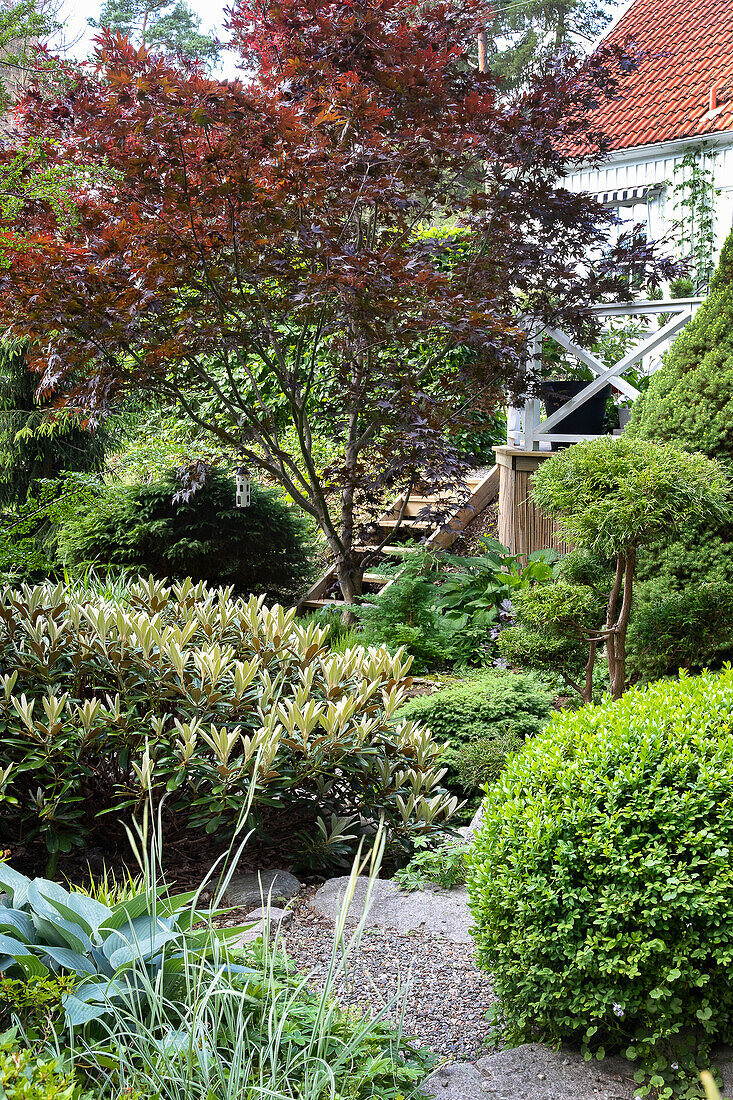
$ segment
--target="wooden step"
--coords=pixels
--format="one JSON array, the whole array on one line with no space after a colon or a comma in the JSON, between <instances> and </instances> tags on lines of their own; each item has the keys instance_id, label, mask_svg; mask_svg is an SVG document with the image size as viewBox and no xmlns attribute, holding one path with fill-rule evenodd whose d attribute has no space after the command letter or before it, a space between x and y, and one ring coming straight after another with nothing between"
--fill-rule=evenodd
<instances>
[{"instance_id":1,"label":"wooden step","mask_svg":"<svg viewBox=\"0 0 733 1100\"><path fill-rule=\"evenodd\" d=\"M331 599L306 599L301 602L300 607L308 609L320 609L326 607L341 607L344 601Z\"/></svg>"},{"instance_id":2,"label":"wooden step","mask_svg":"<svg viewBox=\"0 0 733 1100\"><path fill-rule=\"evenodd\" d=\"M372 573L364 573L362 579L364 583L382 584L387 582L390 578L384 574Z\"/></svg>"},{"instance_id":3,"label":"wooden step","mask_svg":"<svg viewBox=\"0 0 733 1100\"><path fill-rule=\"evenodd\" d=\"M411 552L412 547L396 545L385 545L377 552L389 556L403 556ZM375 549L375 545L358 545L355 550L362 553L374 553Z\"/></svg>"},{"instance_id":4,"label":"wooden step","mask_svg":"<svg viewBox=\"0 0 733 1100\"><path fill-rule=\"evenodd\" d=\"M399 527L409 531L416 530L431 530L435 525L428 522L419 522L415 521L409 516L405 516L403 520L391 519L380 519L376 522L378 527L387 529Z\"/></svg>"}]
</instances>

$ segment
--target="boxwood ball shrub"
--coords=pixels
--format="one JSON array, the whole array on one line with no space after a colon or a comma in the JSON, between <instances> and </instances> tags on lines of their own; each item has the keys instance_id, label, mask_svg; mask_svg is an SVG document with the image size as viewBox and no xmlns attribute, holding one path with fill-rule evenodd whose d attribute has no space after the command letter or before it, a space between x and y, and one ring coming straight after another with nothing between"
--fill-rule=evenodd
<instances>
[{"instance_id":1,"label":"boxwood ball shrub","mask_svg":"<svg viewBox=\"0 0 733 1100\"><path fill-rule=\"evenodd\" d=\"M676 1073L691 1072L692 1054L706 1051L713 1040L730 1041L733 1031L733 669L661 682L629 691L621 700L559 715L511 761L485 800L485 818L472 847L468 888L480 964L492 974L505 1021L512 1036L567 1040L599 1054L613 1048L640 1062L640 1077L666 1095Z\"/></svg>"}]
</instances>

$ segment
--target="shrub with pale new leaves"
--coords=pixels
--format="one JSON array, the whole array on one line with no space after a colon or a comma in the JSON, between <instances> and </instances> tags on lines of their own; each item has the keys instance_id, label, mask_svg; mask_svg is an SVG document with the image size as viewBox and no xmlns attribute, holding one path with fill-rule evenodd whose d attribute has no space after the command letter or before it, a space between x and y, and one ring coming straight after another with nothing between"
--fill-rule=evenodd
<instances>
[{"instance_id":1,"label":"shrub with pale new leaves","mask_svg":"<svg viewBox=\"0 0 733 1100\"><path fill-rule=\"evenodd\" d=\"M0 823L5 841L39 832L47 841L53 866L59 852L87 842L93 833L114 828L119 813L99 817L107 811L133 811L152 795L196 829L231 831L254 784L254 808L282 809L311 852L311 862L346 859L366 821L383 818L391 839L409 848L414 837L439 830L457 807L441 787L440 748L422 726L394 718L408 683L409 662L403 654L359 647L335 655L325 646L326 629L298 623L294 609L264 606L261 599L231 599L231 591L184 582L169 586L149 578L117 593L64 584L0 590Z\"/></svg>"}]
</instances>

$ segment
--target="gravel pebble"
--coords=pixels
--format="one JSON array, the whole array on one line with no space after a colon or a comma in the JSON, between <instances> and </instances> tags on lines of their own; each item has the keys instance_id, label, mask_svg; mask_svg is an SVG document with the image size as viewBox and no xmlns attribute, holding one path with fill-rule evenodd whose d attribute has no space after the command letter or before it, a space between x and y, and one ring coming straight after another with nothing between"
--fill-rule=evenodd
<instances>
[{"instance_id":1,"label":"gravel pebble","mask_svg":"<svg viewBox=\"0 0 733 1100\"><path fill-rule=\"evenodd\" d=\"M358 953L349 960L347 977L340 973L333 990L343 1006L360 1006L378 1012L401 988L405 1003L403 1029L406 1034L416 1036L442 1058L474 1060L487 1052L486 1044L490 1027L485 1015L494 999L489 978L478 970L473 960L473 945L455 943L421 932L399 933L392 930L366 929ZM333 924L315 912L309 903L314 891L309 890L296 903L293 919L280 941L292 961L315 982L325 973L333 945ZM401 1006L395 1005L389 1013L394 1020Z\"/></svg>"}]
</instances>

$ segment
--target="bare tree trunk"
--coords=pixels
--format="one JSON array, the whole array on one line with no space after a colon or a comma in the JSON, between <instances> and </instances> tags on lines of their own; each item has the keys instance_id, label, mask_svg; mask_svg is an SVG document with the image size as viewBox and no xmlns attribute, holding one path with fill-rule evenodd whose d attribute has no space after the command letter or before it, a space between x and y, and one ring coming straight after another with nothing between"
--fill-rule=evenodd
<instances>
[{"instance_id":1,"label":"bare tree trunk","mask_svg":"<svg viewBox=\"0 0 733 1100\"><path fill-rule=\"evenodd\" d=\"M616 681L616 638L615 634L616 628L618 602L622 591L624 575L624 558L620 554L617 558L616 573L613 586L609 595L606 616L606 629L607 635L606 648L612 697L616 697L613 693L614 685Z\"/></svg>"},{"instance_id":2,"label":"bare tree trunk","mask_svg":"<svg viewBox=\"0 0 733 1100\"><path fill-rule=\"evenodd\" d=\"M479 33L477 37L478 49L478 69L480 73L488 73L488 33L484 30Z\"/></svg>"},{"instance_id":3,"label":"bare tree trunk","mask_svg":"<svg viewBox=\"0 0 733 1100\"><path fill-rule=\"evenodd\" d=\"M348 625L354 625L357 620L353 613L352 607L362 593L363 581L363 570L354 560L352 555L339 557L336 562L336 571L345 606L342 616L342 621Z\"/></svg>"},{"instance_id":4,"label":"bare tree trunk","mask_svg":"<svg viewBox=\"0 0 733 1100\"><path fill-rule=\"evenodd\" d=\"M627 553L625 560L623 582L623 597L621 609L615 627L615 676L611 683L611 694L614 699L620 698L626 688L626 640L633 595L633 583L636 561L636 548L632 546Z\"/></svg>"},{"instance_id":5,"label":"bare tree trunk","mask_svg":"<svg viewBox=\"0 0 733 1100\"><path fill-rule=\"evenodd\" d=\"M584 689L582 695L584 701L587 705L593 702L593 673L595 665L597 652L597 640L590 640L589 655L585 670L585 674Z\"/></svg>"}]
</instances>

